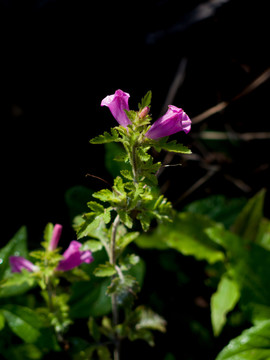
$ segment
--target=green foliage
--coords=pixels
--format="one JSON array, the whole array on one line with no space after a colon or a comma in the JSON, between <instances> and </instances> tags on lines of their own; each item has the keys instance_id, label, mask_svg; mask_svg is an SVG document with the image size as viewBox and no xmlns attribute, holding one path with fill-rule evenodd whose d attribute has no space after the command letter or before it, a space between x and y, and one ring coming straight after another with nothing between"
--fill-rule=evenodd
<instances>
[{"instance_id":1,"label":"green foliage","mask_svg":"<svg viewBox=\"0 0 270 360\"><path fill-rule=\"evenodd\" d=\"M232 228L232 231L248 241L255 241L257 236L259 227L263 216L263 209L265 194L265 190L263 189L247 203L247 204L236 220Z\"/></svg>"},{"instance_id":2,"label":"green foliage","mask_svg":"<svg viewBox=\"0 0 270 360\"><path fill-rule=\"evenodd\" d=\"M226 317L227 313L234 309L235 306L239 299L240 295L237 283L226 276L223 276L220 281L217 289L216 293L212 295L211 300L211 318L213 327L214 335L218 336L226 322Z\"/></svg>"},{"instance_id":3,"label":"green foliage","mask_svg":"<svg viewBox=\"0 0 270 360\"><path fill-rule=\"evenodd\" d=\"M0 298L3 303L0 307L0 331L7 329L21 339L22 343L12 350L7 350L4 356L16 359L22 358L18 351L27 359L40 359L48 351L60 351L59 342L66 348L73 341L73 345L71 352L74 359L111 359L111 345L120 343L123 339L135 340L142 339L154 346L153 331L166 332L166 321L152 310L141 305L133 308L135 299L139 301L138 293L143 284L145 268L144 261L129 248L134 241L144 241L139 232L149 230L154 223L158 225L160 241L165 246L213 263L223 260L224 250L204 231L209 227L216 227L211 220L198 215L199 231L194 229L190 236L184 236L185 229L189 228L193 220L189 214L178 215L173 219L174 214L171 203L157 190L158 183L156 174L161 166L161 162L155 162L150 152L152 146L155 150L189 154L190 150L175 141L168 142L168 138L156 140L148 139L145 135L151 125L150 107L152 94L150 90L140 101L138 111L130 110L125 112L131 123L128 127L117 126L91 140L90 144L105 144L107 168L114 178L113 185L95 192L80 186L71 189L66 194L66 199L78 238L84 242L79 250L93 252L95 261L67 272L59 271L57 266L63 258L60 254L60 249L49 249L54 227L50 222L45 228L43 241L40 248L27 253L25 228L22 228L6 246L0 250ZM69 328L76 319L90 317L88 324L90 341L83 339L65 340ZM19 273L10 274L8 259L12 254L30 258L34 265L33 271L23 270ZM39 286L41 297L31 303L33 309L27 308L28 302L9 303L9 300L35 287ZM113 168L111 164L113 159L117 160L117 166ZM82 201L88 204L82 206ZM198 235L202 242L201 246Z\"/></svg>"},{"instance_id":4,"label":"green foliage","mask_svg":"<svg viewBox=\"0 0 270 360\"><path fill-rule=\"evenodd\" d=\"M141 110L145 107L150 107L152 96L152 92L150 91L148 91L145 96L141 99L141 103L138 104L139 111L140 110Z\"/></svg>"},{"instance_id":5,"label":"green foliage","mask_svg":"<svg viewBox=\"0 0 270 360\"><path fill-rule=\"evenodd\" d=\"M185 146L176 142L175 140L168 142L168 137L164 137L164 138L159 139L154 142L150 141L151 145L159 152L162 150L164 150L170 152L178 153L191 154L191 150L189 149Z\"/></svg>"},{"instance_id":6,"label":"green foliage","mask_svg":"<svg viewBox=\"0 0 270 360\"><path fill-rule=\"evenodd\" d=\"M182 213L176 214L172 223L161 224L151 233L144 235L140 235L136 242L137 245L143 248L157 248L159 249L172 248L177 250L185 255L191 255L200 260L206 260L211 264L224 259L224 253L221 247L211 240L206 231L209 228L218 228L221 226L215 223L207 217L203 215L188 213Z\"/></svg>"},{"instance_id":7,"label":"green foliage","mask_svg":"<svg viewBox=\"0 0 270 360\"><path fill-rule=\"evenodd\" d=\"M221 352L216 359L217 360L266 360L270 358L270 320L266 320L255 326L249 329L244 331L241 335L231 341Z\"/></svg>"},{"instance_id":8,"label":"green foliage","mask_svg":"<svg viewBox=\"0 0 270 360\"><path fill-rule=\"evenodd\" d=\"M40 329L42 326L42 322L39 316L35 312L28 308L17 305L6 305L2 307L1 311L4 316L7 323L14 333L27 343L35 343L41 335Z\"/></svg>"},{"instance_id":9,"label":"green foliage","mask_svg":"<svg viewBox=\"0 0 270 360\"><path fill-rule=\"evenodd\" d=\"M113 128L111 130L111 134L107 133L109 132L104 132L104 134L102 135L100 135L90 140L90 143L95 144L102 144L119 141L118 139L118 135L117 131Z\"/></svg>"},{"instance_id":10,"label":"green foliage","mask_svg":"<svg viewBox=\"0 0 270 360\"><path fill-rule=\"evenodd\" d=\"M4 278L10 273L9 262L9 257L14 255L19 256L26 257L27 255L27 234L26 229L25 227L21 227L14 236L0 251L0 260L1 264L0 269L0 280Z\"/></svg>"}]
</instances>

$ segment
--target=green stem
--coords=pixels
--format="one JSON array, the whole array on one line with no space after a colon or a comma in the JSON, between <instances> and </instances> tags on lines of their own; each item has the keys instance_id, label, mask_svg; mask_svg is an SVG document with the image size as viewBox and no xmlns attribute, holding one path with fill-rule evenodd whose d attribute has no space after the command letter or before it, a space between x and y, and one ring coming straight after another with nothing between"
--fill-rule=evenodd
<instances>
[{"instance_id":1,"label":"green stem","mask_svg":"<svg viewBox=\"0 0 270 360\"><path fill-rule=\"evenodd\" d=\"M116 266L116 255L115 246L116 240L117 228L120 222L120 218L119 215L117 215L112 225L112 229L111 240L110 263L115 266ZM119 321L119 316L118 312L117 299L116 294L112 294L111 298L112 306L112 310L113 326L117 325ZM115 341L114 356L114 360L120 360L120 341L117 334L115 332Z\"/></svg>"},{"instance_id":2,"label":"green stem","mask_svg":"<svg viewBox=\"0 0 270 360\"><path fill-rule=\"evenodd\" d=\"M138 182L137 165L137 156L136 151L137 147L135 144L132 148L131 158L130 161L132 167L132 171L135 184L136 183Z\"/></svg>"}]
</instances>

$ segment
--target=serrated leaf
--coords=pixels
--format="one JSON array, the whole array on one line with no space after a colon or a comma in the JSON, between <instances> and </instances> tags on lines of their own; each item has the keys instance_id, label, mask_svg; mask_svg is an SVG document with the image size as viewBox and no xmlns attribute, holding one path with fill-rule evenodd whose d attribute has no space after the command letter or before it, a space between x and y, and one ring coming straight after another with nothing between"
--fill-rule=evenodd
<instances>
[{"instance_id":1,"label":"serrated leaf","mask_svg":"<svg viewBox=\"0 0 270 360\"><path fill-rule=\"evenodd\" d=\"M133 222L131 218L126 211L127 210L118 210L118 214L120 218L120 219L128 228L132 228L133 224Z\"/></svg>"},{"instance_id":2,"label":"serrated leaf","mask_svg":"<svg viewBox=\"0 0 270 360\"><path fill-rule=\"evenodd\" d=\"M101 236L103 240L104 236L105 238L104 227L105 229L104 214L97 216L93 213L87 213L89 214L84 214L83 218L80 224L76 225L77 238L80 239L86 236L90 236L100 238Z\"/></svg>"},{"instance_id":3,"label":"serrated leaf","mask_svg":"<svg viewBox=\"0 0 270 360\"><path fill-rule=\"evenodd\" d=\"M127 116L130 121L131 119L131 122L134 122L138 117L138 113L135 111L131 110L127 111L129 110L124 110L124 111Z\"/></svg>"},{"instance_id":4,"label":"serrated leaf","mask_svg":"<svg viewBox=\"0 0 270 360\"><path fill-rule=\"evenodd\" d=\"M115 294L117 298L117 303L122 306L131 306L134 300L136 294L139 290L139 285L136 279L133 277L129 275L124 275L123 278L118 277L118 276L113 279L110 285L107 290L107 294L110 295Z\"/></svg>"},{"instance_id":5,"label":"serrated leaf","mask_svg":"<svg viewBox=\"0 0 270 360\"><path fill-rule=\"evenodd\" d=\"M100 135L90 140L90 143L93 144L103 144L113 142L120 141L117 131L113 128L111 130L111 134L105 131L103 135Z\"/></svg>"},{"instance_id":6,"label":"serrated leaf","mask_svg":"<svg viewBox=\"0 0 270 360\"><path fill-rule=\"evenodd\" d=\"M214 333L215 337L219 335L226 322L226 317L227 313L233 310L240 297L240 292L238 286L236 282L229 278L225 275L221 279L218 286L217 291L212 295L211 300L211 319Z\"/></svg>"},{"instance_id":7,"label":"serrated leaf","mask_svg":"<svg viewBox=\"0 0 270 360\"><path fill-rule=\"evenodd\" d=\"M182 144L177 143L176 140L170 141L172 142L167 143L160 141L156 143L153 144L154 148L159 152L163 149L164 150L170 152L187 154L191 154L192 153L191 150Z\"/></svg>"},{"instance_id":8,"label":"serrated leaf","mask_svg":"<svg viewBox=\"0 0 270 360\"><path fill-rule=\"evenodd\" d=\"M145 232L149 230L151 222L151 217L147 214L144 212L145 213L140 213L137 215L137 219L140 221L143 231Z\"/></svg>"},{"instance_id":9,"label":"serrated leaf","mask_svg":"<svg viewBox=\"0 0 270 360\"><path fill-rule=\"evenodd\" d=\"M166 332L166 321L159 315L152 310L143 306L139 307L134 311L138 313L138 321L136 325L136 329L138 330L145 329L157 330L161 332Z\"/></svg>"},{"instance_id":10,"label":"serrated leaf","mask_svg":"<svg viewBox=\"0 0 270 360\"><path fill-rule=\"evenodd\" d=\"M98 215L103 213L104 211L104 207L100 204L94 201L91 201L87 203L87 206L92 210Z\"/></svg>"},{"instance_id":11,"label":"serrated leaf","mask_svg":"<svg viewBox=\"0 0 270 360\"><path fill-rule=\"evenodd\" d=\"M114 266L115 265L109 264L111 263L108 263L104 264L100 264L94 271L94 275L98 277L110 277L115 274L117 272Z\"/></svg>"},{"instance_id":12,"label":"serrated leaf","mask_svg":"<svg viewBox=\"0 0 270 360\"><path fill-rule=\"evenodd\" d=\"M138 105L139 110L141 110L145 107L147 106L150 107L152 96L152 92L149 90L146 94L141 100L141 104L140 102Z\"/></svg>"},{"instance_id":13,"label":"serrated leaf","mask_svg":"<svg viewBox=\"0 0 270 360\"><path fill-rule=\"evenodd\" d=\"M133 176L131 171L129 170L121 170L120 172L122 176L129 180L132 180L133 182Z\"/></svg>"}]
</instances>

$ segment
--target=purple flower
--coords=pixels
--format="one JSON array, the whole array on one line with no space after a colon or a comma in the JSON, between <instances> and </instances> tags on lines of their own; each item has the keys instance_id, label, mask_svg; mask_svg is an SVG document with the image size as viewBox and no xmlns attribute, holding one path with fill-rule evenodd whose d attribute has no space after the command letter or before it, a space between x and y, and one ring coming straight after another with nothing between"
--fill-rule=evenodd
<instances>
[{"instance_id":1,"label":"purple flower","mask_svg":"<svg viewBox=\"0 0 270 360\"><path fill-rule=\"evenodd\" d=\"M38 267L36 266L31 262L23 257L19 256L10 256L9 259L12 273L13 272L19 273L24 269L25 269L30 272L37 271L38 269Z\"/></svg>"},{"instance_id":2,"label":"purple flower","mask_svg":"<svg viewBox=\"0 0 270 360\"><path fill-rule=\"evenodd\" d=\"M131 122L124 111L125 110L129 111L128 98L129 100L130 94L126 93L119 89L112 95L110 95L104 98L101 103L101 106L107 106L110 110L112 114L119 124L123 126L123 127L127 127L127 125L131 124Z\"/></svg>"},{"instance_id":3,"label":"purple flower","mask_svg":"<svg viewBox=\"0 0 270 360\"><path fill-rule=\"evenodd\" d=\"M180 131L184 131L186 133L190 132L191 126L191 120L187 115L182 109L172 105L169 105L166 114L164 115L156 121L154 123L147 132L145 136L151 139L156 139L167 136L171 135Z\"/></svg>"},{"instance_id":4,"label":"purple flower","mask_svg":"<svg viewBox=\"0 0 270 360\"><path fill-rule=\"evenodd\" d=\"M67 271L72 269L82 264L83 263L91 263L94 259L90 250L83 251L79 250L82 245L80 242L76 241L72 241L67 249L63 254L64 259L60 261L57 268L55 269L58 271Z\"/></svg>"},{"instance_id":5,"label":"purple flower","mask_svg":"<svg viewBox=\"0 0 270 360\"><path fill-rule=\"evenodd\" d=\"M55 250L57 248L58 244L62 231L62 225L58 224L56 224L53 229L52 237L50 242L49 245L48 249L51 251Z\"/></svg>"}]
</instances>

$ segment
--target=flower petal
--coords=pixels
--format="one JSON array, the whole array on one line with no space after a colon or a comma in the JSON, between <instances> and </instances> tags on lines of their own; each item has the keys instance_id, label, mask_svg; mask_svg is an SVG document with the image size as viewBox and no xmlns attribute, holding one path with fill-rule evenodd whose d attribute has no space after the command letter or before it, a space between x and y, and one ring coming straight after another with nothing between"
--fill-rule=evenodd
<instances>
[{"instance_id":1,"label":"flower petal","mask_svg":"<svg viewBox=\"0 0 270 360\"><path fill-rule=\"evenodd\" d=\"M94 259L92 255L91 251L87 250L88 251L80 251L80 247L83 245L79 242L74 240L75 241L72 241L67 249L63 254L64 259L60 261L57 268L55 269L58 271L67 271L72 269L80 265L85 262L86 263L91 263Z\"/></svg>"},{"instance_id":2,"label":"flower petal","mask_svg":"<svg viewBox=\"0 0 270 360\"><path fill-rule=\"evenodd\" d=\"M19 273L24 269L30 272L37 271L38 269L38 267L36 266L31 262L23 257L19 256L10 256L9 259L10 264L11 268L11 271Z\"/></svg>"},{"instance_id":3,"label":"flower petal","mask_svg":"<svg viewBox=\"0 0 270 360\"><path fill-rule=\"evenodd\" d=\"M191 126L191 121L187 114L180 108L173 105L169 105L166 114L164 115L155 122L147 132L145 136L151 139L156 139L167 136L171 135L180 131L184 131L186 133L190 132Z\"/></svg>"},{"instance_id":4,"label":"flower petal","mask_svg":"<svg viewBox=\"0 0 270 360\"><path fill-rule=\"evenodd\" d=\"M119 124L125 127L131 123L124 111L125 110L129 110L128 100L130 96L128 93L126 93L119 89L113 95L109 95L102 100L101 105L102 106L107 106L116 120Z\"/></svg>"}]
</instances>

